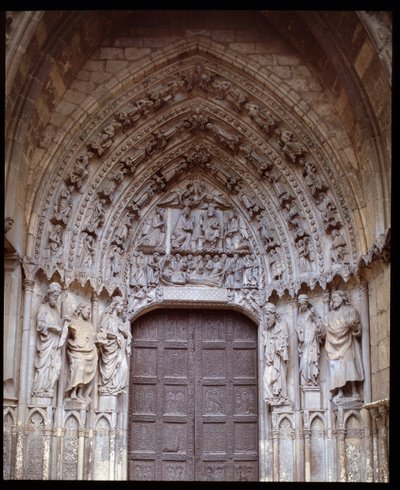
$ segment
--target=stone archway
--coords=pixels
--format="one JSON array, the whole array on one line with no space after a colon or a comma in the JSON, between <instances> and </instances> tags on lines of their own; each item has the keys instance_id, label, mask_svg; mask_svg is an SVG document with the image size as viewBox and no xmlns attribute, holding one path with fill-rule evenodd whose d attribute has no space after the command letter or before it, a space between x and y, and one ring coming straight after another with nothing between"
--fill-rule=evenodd
<instances>
[{"instance_id":1,"label":"stone archway","mask_svg":"<svg viewBox=\"0 0 400 490\"><path fill-rule=\"evenodd\" d=\"M387 151L363 151L353 142L364 129L348 129L343 115L335 112L334 104L322 104L329 91L295 52L279 54L280 40L275 32L269 34L277 43L252 42L238 27L239 13L228 14L236 37L244 43L232 41L232 32L187 32L187 37L165 42L153 34L132 34L129 19L114 13L109 22L94 13L76 18L85 35L72 37L70 45L62 40L53 47L63 55L44 83L35 122L46 105L51 123L36 130L23 157L35 163L29 171L23 214L27 218L26 242L23 249L24 295L11 300L14 310L23 309L21 334L6 336L10 351L21 352L21 377L18 409L13 396L15 366L7 372L7 396L10 396L6 424L18 427L16 440L8 443L18 464L15 468L16 479L25 477L27 469L36 466L25 458L23 424L30 430L29 447L40 447L40 464L33 478L127 479L128 386L120 386L117 393L104 388L99 371L92 381L90 404L68 402L65 391L69 371L65 353L59 356L63 367L50 392L41 396L32 388L38 362L35 342L41 340L37 328L38 313L50 282L56 281L62 286L58 307L60 316L71 316L84 303L91 306L91 321L98 332L111 307L119 296L124 298L125 327L121 327L127 340L129 337L126 321L165 306L226 308L244 312L258 324L260 481L371 479L371 447L366 443L362 471L356 473L348 457L353 438L341 438L347 429L354 432L357 449L361 438L370 433L362 402L349 397L341 407L331 402L327 353L321 335L314 338L314 377L304 378L298 348L303 344L298 294L308 294L309 310L318 324L328 317L330 292L346 288L349 302L360 315L364 403L372 401L370 319L378 317L378 306L368 305L368 284L381 291L379 272L371 279L364 266L386 260L390 233L381 234L387 227L386 178L373 180ZM284 393L271 382L270 357L277 354L267 349L282 331L269 330L267 319L272 303L283 333L277 370ZM292 14L294 31L306 37L324 21ZM12 284L22 284L22 271L14 256L7 257L8 295L11 298ZM338 66L353 66L361 77L372 56L368 42L360 51L360 58ZM338 112L347 113L354 73L341 89ZM92 52L101 25L116 45L111 48L101 45ZM25 137L18 128L11 135L10 153L17 155ZM60 91L74 72L74 91L60 100ZM282 30L279 14L260 13L264 29L267 18ZM88 57L68 65L69 52L82 41L77 57ZM322 459L332 471L323 474L315 447L324 448ZM47 61L54 58L43 56L37 80L46 72ZM47 35L43 26L34 43L35 50ZM10 189L17 179L11 165ZM368 173L363 186L358 186L364 171ZM19 116L12 119L10 127L18 126ZM62 17L62 25L75 15ZM47 20L57 24L57 15ZM376 121L371 117L371 135Z\"/></svg>"}]
</instances>

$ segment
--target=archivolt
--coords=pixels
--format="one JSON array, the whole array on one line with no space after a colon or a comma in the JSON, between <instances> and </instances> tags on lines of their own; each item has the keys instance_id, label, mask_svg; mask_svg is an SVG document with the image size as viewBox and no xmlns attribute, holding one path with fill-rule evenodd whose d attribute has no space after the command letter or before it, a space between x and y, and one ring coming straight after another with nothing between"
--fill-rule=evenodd
<instances>
[{"instance_id":1,"label":"archivolt","mask_svg":"<svg viewBox=\"0 0 400 490\"><path fill-rule=\"evenodd\" d=\"M221 51L217 44L198 39L184 45L179 43L142 65L142 69L124 73L117 83L106 85L107 99L97 113L93 107L87 108L92 114L72 140L65 151L58 154L54 172L48 180L42 182L38 198L39 219L35 230L34 260L51 276L56 269L71 282L75 277L85 281L90 278L99 288L106 283L104 260L116 234L129 222L134 221L124 249L126 263L131 240L163 194L171 191L187 177L205 174L209 183L224 193L246 219L257 255L262 257L266 279L269 284L268 251L260 233L262 222L275 231L287 275L275 287L281 294L287 288L293 295L303 281L313 287L318 281L323 287L337 273L346 279L356 266L359 248L349 207L342 194L335 170L338 159L312 120L289 107L292 102L271 82L239 59ZM77 262L83 233L89 233L98 255L91 266L80 270ZM299 270L299 241L308 236L311 261L310 271ZM189 159L196 147L204 148L210 155L209 161L197 166ZM335 259L329 250L335 247L336 236L342 239L342 250ZM63 197L71 205L62 218L59 212ZM96 211L102 215L91 231L87 227ZM118 286L123 287L124 279L121 275Z\"/></svg>"}]
</instances>

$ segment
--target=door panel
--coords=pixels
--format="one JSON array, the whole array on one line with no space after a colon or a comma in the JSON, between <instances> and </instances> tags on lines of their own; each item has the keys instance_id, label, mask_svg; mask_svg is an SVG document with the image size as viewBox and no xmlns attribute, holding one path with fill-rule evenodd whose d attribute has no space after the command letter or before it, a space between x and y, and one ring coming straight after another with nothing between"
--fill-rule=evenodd
<instances>
[{"instance_id":1,"label":"door panel","mask_svg":"<svg viewBox=\"0 0 400 490\"><path fill-rule=\"evenodd\" d=\"M129 437L129 479L134 480L219 480L223 481L242 480L258 480L257 373L256 327L248 318L233 312L208 310L158 310L141 318L134 323L131 374Z\"/></svg>"}]
</instances>

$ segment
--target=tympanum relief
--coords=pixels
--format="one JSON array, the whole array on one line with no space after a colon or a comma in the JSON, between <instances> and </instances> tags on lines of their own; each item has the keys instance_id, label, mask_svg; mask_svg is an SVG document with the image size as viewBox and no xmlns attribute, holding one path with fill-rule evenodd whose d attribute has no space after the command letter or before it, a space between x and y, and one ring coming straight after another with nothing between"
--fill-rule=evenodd
<instances>
[{"instance_id":1,"label":"tympanum relief","mask_svg":"<svg viewBox=\"0 0 400 490\"><path fill-rule=\"evenodd\" d=\"M131 255L129 269L129 286L154 287L161 285L202 285L235 289L259 287L259 260L254 253L249 237L249 231L241 214L235 210L222 194L211 190L198 179L190 181L164 197L152 211L137 235L137 244L134 251Z\"/></svg>"}]
</instances>

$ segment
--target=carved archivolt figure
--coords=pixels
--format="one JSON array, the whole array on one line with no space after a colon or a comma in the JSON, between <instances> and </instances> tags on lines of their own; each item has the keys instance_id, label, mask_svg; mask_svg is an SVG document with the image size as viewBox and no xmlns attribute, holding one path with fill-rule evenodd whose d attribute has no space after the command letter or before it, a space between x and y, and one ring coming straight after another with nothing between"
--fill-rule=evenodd
<instances>
[{"instance_id":1,"label":"carved archivolt figure","mask_svg":"<svg viewBox=\"0 0 400 490\"><path fill-rule=\"evenodd\" d=\"M283 151L292 163L296 163L300 157L304 156L307 150L302 144L293 138L293 133L289 131L277 129L275 132L279 135L279 143Z\"/></svg>"},{"instance_id":2,"label":"carved archivolt figure","mask_svg":"<svg viewBox=\"0 0 400 490\"><path fill-rule=\"evenodd\" d=\"M361 349L357 337L361 336L361 328L359 315L356 309L350 304L345 292L340 289L332 293L330 305L331 309L328 313L325 326L326 332L326 338L325 347L328 355L330 375L330 384L329 389L333 392L337 390L337 394L333 400L340 403L343 397L343 389L346 384L350 382L352 390L352 396L355 400L360 398L356 383L364 379L362 361Z\"/></svg>"},{"instance_id":3,"label":"carved archivolt figure","mask_svg":"<svg viewBox=\"0 0 400 490\"><path fill-rule=\"evenodd\" d=\"M103 226L105 219L105 210L104 205L106 204L106 200L104 199L99 199L96 203L93 209L93 211L89 222L87 226L87 230L90 232L96 232L99 227Z\"/></svg>"},{"instance_id":4,"label":"carved archivolt figure","mask_svg":"<svg viewBox=\"0 0 400 490\"><path fill-rule=\"evenodd\" d=\"M86 402L90 401L90 394L92 387L91 383L94 378L96 372L98 357L97 350L95 342L96 338L96 332L90 320L91 314L91 310L89 305L80 305L76 310L70 325L68 327L69 334L67 345L67 353L69 365L69 376L66 391L71 399L75 399Z\"/></svg>"},{"instance_id":5,"label":"carved archivolt figure","mask_svg":"<svg viewBox=\"0 0 400 490\"><path fill-rule=\"evenodd\" d=\"M37 358L35 364L36 371L33 386L33 395L40 397L53 397L54 393L54 385L59 378L61 367L61 348L65 340L67 332L67 327L66 323L70 318L64 317L64 327L57 306L57 300L61 293L61 286L57 283L53 282L49 286L43 302L39 307L37 318Z\"/></svg>"},{"instance_id":6,"label":"carved archivolt figure","mask_svg":"<svg viewBox=\"0 0 400 490\"><path fill-rule=\"evenodd\" d=\"M272 127L273 128L276 123L271 114L268 110L264 110L260 108L257 104L248 102L244 106L247 111L250 118L262 129L269 135Z\"/></svg>"},{"instance_id":7,"label":"carved archivolt figure","mask_svg":"<svg viewBox=\"0 0 400 490\"><path fill-rule=\"evenodd\" d=\"M67 180L72 186L78 190L80 190L86 177L87 177L89 173L88 168L90 159L93 157L93 152L89 151L77 158L73 169L68 176Z\"/></svg>"},{"instance_id":8,"label":"carved archivolt figure","mask_svg":"<svg viewBox=\"0 0 400 490\"><path fill-rule=\"evenodd\" d=\"M95 240L94 236L86 232L82 232L82 249L80 259L80 264L81 266L90 268L93 264L93 260L95 251Z\"/></svg>"},{"instance_id":9,"label":"carved archivolt figure","mask_svg":"<svg viewBox=\"0 0 400 490\"><path fill-rule=\"evenodd\" d=\"M339 264L344 261L346 253L346 249L347 245L344 237L339 230L333 229L331 234L332 240L331 251L330 253L331 257L331 261L335 264Z\"/></svg>"},{"instance_id":10,"label":"carved archivolt figure","mask_svg":"<svg viewBox=\"0 0 400 490\"><path fill-rule=\"evenodd\" d=\"M66 188L61 191L56 208L54 214L54 218L58 221L60 221L67 225L69 215L71 211L72 207L72 199L70 190Z\"/></svg>"},{"instance_id":11,"label":"carved archivolt figure","mask_svg":"<svg viewBox=\"0 0 400 490\"><path fill-rule=\"evenodd\" d=\"M51 257L55 258L59 257L62 253L62 245L63 239L64 229L62 225L58 223L58 224L53 225L49 233L49 246Z\"/></svg>"},{"instance_id":12,"label":"carved archivolt figure","mask_svg":"<svg viewBox=\"0 0 400 490\"><path fill-rule=\"evenodd\" d=\"M266 320L265 329L263 333L264 357L265 366L263 378L264 400L271 405L278 405L288 402L287 387L287 380L288 340L288 329L287 325L276 312L276 307L271 303L265 303L266 315Z\"/></svg>"},{"instance_id":13,"label":"carved archivolt figure","mask_svg":"<svg viewBox=\"0 0 400 490\"><path fill-rule=\"evenodd\" d=\"M116 277L120 274L122 266L123 258L123 249L118 245L115 244L111 246L109 258L110 260L110 270L112 277Z\"/></svg>"},{"instance_id":14,"label":"carved archivolt figure","mask_svg":"<svg viewBox=\"0 0 400 490\"><path fill-rule=\"evenodd\" d=\"M99 352L100 356L99 366L100 374L100 383L99 392L106 394L115 395L125 391L128 385L130 348L132 336L130 330L130 323L123 320L123 313L125 306L124 299L120 296L116 296L106 310L101 321L97 342L100 348Z\"/></svg>"},{"instance_id":15,"label":"carved archivolt figure","mask_svg":"<svg viewBox=\"0 0 400 490\"><path fill-rule=\"evenodd\" d=\"M308 295L302 293L298 298L299 313L298 313L296 330L298 338L298 347L300 358L300 373L301 385L318 385L320 346L323 336L322 320L316 314L309 302Z\"/></svg>"}]
</instances>

